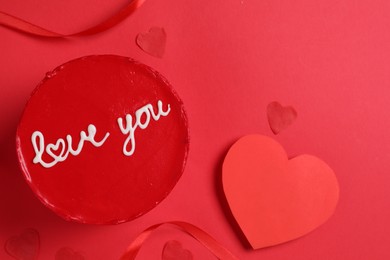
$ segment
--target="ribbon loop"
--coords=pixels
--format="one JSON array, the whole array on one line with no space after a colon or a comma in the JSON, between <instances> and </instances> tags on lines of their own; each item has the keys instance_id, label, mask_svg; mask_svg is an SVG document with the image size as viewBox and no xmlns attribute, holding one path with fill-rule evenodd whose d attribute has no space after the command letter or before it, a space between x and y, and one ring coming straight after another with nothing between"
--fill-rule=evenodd
<instances>
[{"instance_id":1,"label":"ribbon loop","mask_svg":"<svg viewBox=\"0 0 390 260\"><path fill-rule=\"evenodd\" d=\"M51 31L26 21L22 19L0 11L0 25L20 32L36 36L44 37L57 38L63 38L75 36L84 36L96 34L107 30L111 28L121 22L130 15L143 4L147 0L133 0L125 6L115 14L107 19L92 27L75 33L69 34L63 34Z\"/></svg>"},{"instance_id":2,"label":"ribbon loop","mask_svg":"<svg viewBox=\"0 0 390 260\"><path fill-rule=\"evenodd\" d=\"M191 224L185 222L177 221L172 221L153 225L142 232L138 236L129 246L126 251L119 260L134 260L145 241L151 234L154 231L158 228L163 225L172 225L184 232L188 234L194 238L204 246L211 252L219 259L224 260L239 260L234 255L219 243L212 237L207 233L201 229Z\"/></svg>"}]
</instances>

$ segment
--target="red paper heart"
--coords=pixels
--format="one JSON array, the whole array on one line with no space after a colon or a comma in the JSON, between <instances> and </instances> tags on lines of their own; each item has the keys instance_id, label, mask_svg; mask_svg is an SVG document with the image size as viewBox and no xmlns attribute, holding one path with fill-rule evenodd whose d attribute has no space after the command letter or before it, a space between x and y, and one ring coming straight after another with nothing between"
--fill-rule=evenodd
<instances>
[{"instance_id":1,"label":"red paper heart","mask_svg":"<svg viewBox=\"0 0 390 260\"><path fill-rule=\"evenodd\" d=\"M167 37L164 28L157 27L153 27L146 33L141 33L137 35L136 40L137 45L144 51L149 54L156 57L161 58L163 57L165 51L166 39Z\"/></svg>"},{"instance_id":2,"label":"red paper heart","mask_svg":"<svg viewBox=\"0 0 390 260\"><path fill-rule=\"evenodd\" d=\"M83 260L85 259L83 255L79 252L76 252L72 249L67 247L63 247L57 251L55 256L55 260Z\"/></svg>"},{"instance_id":3,"label":"red paper heart","mask_svg":"<svg viewBox=\"0 0 390 260\"><path fill-rule=\"evenodd\" d=\"M339 193L338 182L331 168L321 160L311 155L301 155L289 160L282 146L271 138L259 135L249 135L238 140L230 149L224 160L223 169L223 187L228 203L235 218L252 247L256 249L275 245L298 238L310 232L325 222L334 212L338 199Z\"/></svg>"},{"instance_id":4,"label":"red paper heart","mask_svg":"<svg viewBox=\"0 0 390 260\"><path fill-rule=\"evenodd\" d=\"M5 244L5 251L11 256L18 260L36 260L38 257L40 246L40 240L38 231L34 229L25 229L19 236L15 236L8 239Z\"/></svg>"},{"instance_id":5,"label":"red paper heart","mask_svg":"<svg viewBox=\"0 0 390 260\"><path fill-rule=\"evenodd\" d=\"M25 178L39 199L48 207L64 218L84 223L106 224L111 223L115 224L130 220L142 215L153 208L167 196L182 175L188 150L188 133L187 120L181 100L165 78L150 68L128 58L111 55L85 57L66 63L47 75L34 92L27 105L17 130L17 149L19 161Z\"/></svg>"},{"instance_id":6,"label":"red paper heart","mask_svg":"<svg viewBox=\"0 0 390 260\"><path fill-rule=\"evenodd\" d=\"M267 107L267 115L269 124L271 129L274 134L278 134L281 131L285 129L295 121L297 117L297 113L294 108L290 106L284 107L282 105L275 101L276 102L271 102Z\"/></svg>"},{"instance_id":7,"label":"red paper heart","mask_svg":"<svg viewBox=\"0 0 390 260\"><path fill-rule=\"evenodd\" d=\"M162 260L191 260L194 258L193 257L192 253L188 250L183 248L180 242L173 240L171 240L166 243L163 249L162 256Z\"/></svg>"}]
</instances>

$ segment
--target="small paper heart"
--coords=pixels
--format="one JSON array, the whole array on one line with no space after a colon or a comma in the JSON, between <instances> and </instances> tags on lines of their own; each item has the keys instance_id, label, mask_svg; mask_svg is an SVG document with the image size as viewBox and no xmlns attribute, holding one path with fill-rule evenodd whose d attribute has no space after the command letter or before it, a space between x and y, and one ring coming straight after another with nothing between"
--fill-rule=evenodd
<instances>
[{"instance_id":1,"label":"small paper heart","mask_svg":"<svg viewBox=\"0 0 390 260\"><path fill-rule=\"evenodd\" d=\"M191 252L187 249L183 249L181 243L175 240L171 240L166 243L163 249L162 258L162 260L193 260L193 256Z\"/></svg>"},{"instance_id":2,"label":"small paper heart","mask_svg":"<svg viewBox=\"0 0 390 260\"><path fill-rule=\"evenodd\" d=\"M139 47L144 51L149 54L156 57L161 58L163 57L165 51L166 39L167 37L164 28L157 27L153 27L146 33L139 33L136 38L136 42Z\"/></svg>"},{"instance_id":3,"label":"small paper heart","mask_svg":"<svg viewBox=\"0 0 390 260\"><path fill-rule=\"evenodd\" d=\"M267 115L269 124L272 131L276 136L280 131L281 131L285 129L295 121L297 117L297 113L295 109L293 107L289 106L284 107L279 103L275 101L276 102L271 102L267 107Z\"/></svg>"},{"instance_id":4,"label":"small paper heart","mask_svg":"<svg viewBox=\"0 0 390 260\"><path fill-rule=\"evenodd\" d=\"M55 256L55 260L83 260L85 259L83 255L79 252L76 252L72 249L68 247L65 247L61 248L57 251Z\"/></svg>"},{"instance_id":5,"label":"small paper heart","mask_svg":"<svg viewBox=\"0 0 390 260\"><path fill-rule=\"evenodd\" d=\"M19 236L15 236L11 237L6 241L5 246L5 250L7 254L18 260L36 260L38 256L40 247L40 239L38 231L30 228L31 229L25 229Z\"/></svg>"}]
</instances>

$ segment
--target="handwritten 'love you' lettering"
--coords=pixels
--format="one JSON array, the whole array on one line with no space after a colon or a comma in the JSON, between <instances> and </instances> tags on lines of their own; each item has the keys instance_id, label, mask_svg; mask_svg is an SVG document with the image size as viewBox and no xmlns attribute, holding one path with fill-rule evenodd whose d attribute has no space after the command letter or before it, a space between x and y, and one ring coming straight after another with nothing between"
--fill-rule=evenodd
<instances>
[{"instance_id":1,"label":"handwritten 'love you' lettering","mask_svg":"<svg viewBox=\"0 0 390 260\"><path fill-rule=\"evenodd\" d=\"M73 149L73 139L71 135L66 135L66 139L60 138L54 143L45 144L45 139L43 133L36 131L31 135L31 140L35 154L33 161L34 164L39 164L46 168L52 167L58 163L66 160L70 154L76 156L80 154L86 141L97 147L101 147L110 135L108 131L101 140L97 142L96 137L97 129L95 125L89 124L87 128L87 132L83 131L80 132L80 139L76 149ZM116 120L121 133L127 136L122 148L123 154L126 156L130 156L134 154L136 145L135 136L135 132L137 128L143 129L147 128L151 120L158 121L161 116L168 116L171 110L168 103L167 108L164 112L162 100L157 101L157 113L155 113L152 105L148 104L138 109L135 113L135 121L133 124L133 116L127 113L124 118L120 117ZM45 154L47 158L51 158L51 161L46 161L42 158Z\"/></svg>"}]
</instances>

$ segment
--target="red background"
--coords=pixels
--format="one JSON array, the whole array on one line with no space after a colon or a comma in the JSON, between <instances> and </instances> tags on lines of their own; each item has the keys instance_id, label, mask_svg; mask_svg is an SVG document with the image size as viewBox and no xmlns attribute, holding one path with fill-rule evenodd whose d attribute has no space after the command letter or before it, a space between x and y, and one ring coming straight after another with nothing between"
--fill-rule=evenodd
<instances>
[{"instance_id":1,"label":"red background","mask_svg":"<svg viewBox=\"0 0 390 260\"><path fill-rule=\"evenodd\" d=\"M388 116L390 93L390 2L386 0L320 0L316 1L304 0L291 1L273 0L216 0L212 1L148 0L135 14L111 30L95 36L62 40L47 40L28 36L0 27L0 244L29 226L37 229L41 235L40 259L54 259L55 252L61 247L68 246L83 253L86 259L117 259L140 231L155 223L172 220L183 220L194 224L206 230L241 259L376 259L390 259L390 227L390 140L386 133L390 123ZM189 118L191 143L187 167L181 179L170 195L155 209L135 221L115 226L93 226L66 222L46 208L35 198L18 169L14 143L16 127L23 108L31 92L48 71L69 60L86 55L109 53L132 57L158 70L171 82L183 100ZM273 136L268 126L265 112L267 104L274 100L294 106L298 112L297 122L274 138L283 145L290 156L307 153L320 157L332 167L338 177L341 191L339 204L334 215L327 223L303 238L275 247L253 251L247 248L229 215L220 192L221 162L229 146L242 135L257 133ZM51 1L16 0L0 2L0 10L11 13L48 28L62 32L72 32L93 24L116 10L127 1ZM162 247L167 240L176 239L193 252L195 259L214 259L209 252L191 238L171 228L162 228L145 245L138 259L159 259ZM146 31L152 26L163 26L167 33L166 55L160 60L142 52L134 43L137 33ZM1 249L0 259L11 259Z\"/></svg>"}]
</instances>

